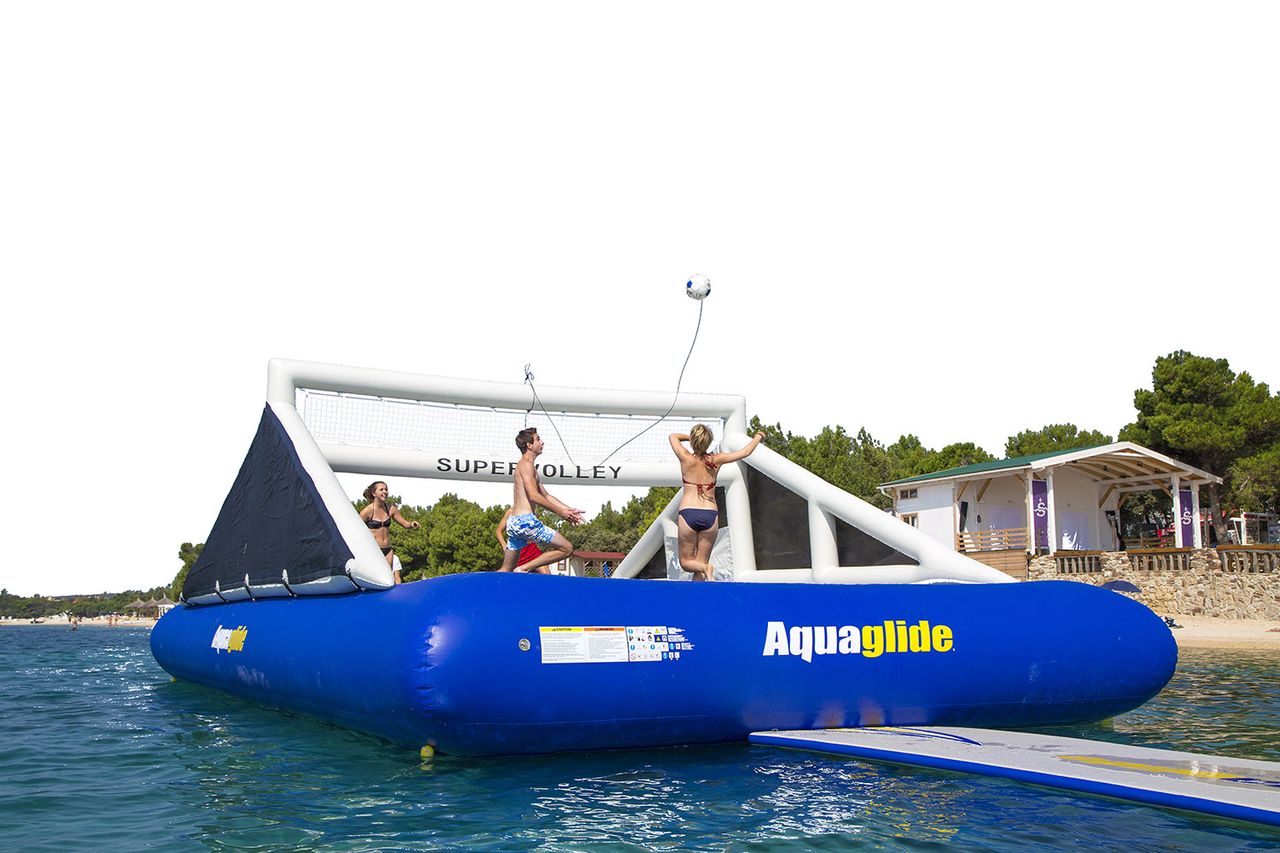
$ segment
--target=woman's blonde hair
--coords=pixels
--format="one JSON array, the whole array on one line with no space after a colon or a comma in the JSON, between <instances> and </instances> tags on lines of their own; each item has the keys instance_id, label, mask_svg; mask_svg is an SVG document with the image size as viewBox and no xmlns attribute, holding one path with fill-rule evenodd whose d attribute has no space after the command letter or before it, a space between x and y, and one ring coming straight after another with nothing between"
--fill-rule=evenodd
<instances>
[{"instance_id":1,"label":"woman's blonde hair","mask_svg":"<svg viewBox=\"0 0 1280 853\"><path fill-rule=\"evenodd\" d=\"M690 445L694 453L699 456L705 455L714 437L711 429L703 424L695 424L690 431Z\"/></svg>"}]
</instances>

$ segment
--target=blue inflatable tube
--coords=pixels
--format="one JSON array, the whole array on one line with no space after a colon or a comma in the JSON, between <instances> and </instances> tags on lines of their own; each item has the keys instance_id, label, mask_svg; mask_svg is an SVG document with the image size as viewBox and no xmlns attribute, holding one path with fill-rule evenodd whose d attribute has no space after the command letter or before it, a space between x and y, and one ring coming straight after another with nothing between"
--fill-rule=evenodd
<instances>
[{"instance_id":1,"label":"blue inflatable tube","mask_svg":"<svg viewBox=\"0 0 1280 853\"><path fill-rule=\"evenodd\" d=\"M1119 594L1079 583L872 585L685 583L477 573L449 576L348 596L284 598L172 609L150 634L154 657L172 676L404 743L461 755L493 755L743 740L750 731L872 725L947 725L1004 728L1098 720L1134 708L1158 693L1174 672L1177 653L1171 632L1148 608Z\"/></svg>"}]
</instances>

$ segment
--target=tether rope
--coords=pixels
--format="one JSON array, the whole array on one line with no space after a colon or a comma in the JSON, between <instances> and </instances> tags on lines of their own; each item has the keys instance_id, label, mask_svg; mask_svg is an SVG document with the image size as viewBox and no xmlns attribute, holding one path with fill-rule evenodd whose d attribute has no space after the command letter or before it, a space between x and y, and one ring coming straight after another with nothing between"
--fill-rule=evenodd
<instances>
[{"instance_id":1,"label":"tether rope","mask_svg":"<svg viewBox=\"0 0 1280 853\"><path fill-rule=\"evenodd\" d=\"M691 344L679 374L672 403L666 412L655 421L618 447L602 460L599 464L602 465L606 462L621 449L651 429L663 420L674 410L679 394L683 376L697 340L700 329L704 302L699 301L699 313L697 323Z\"/></svg>"},{"instance_id":2,"label":"tether rope","mask_svg":"<svg viewBox=\"0 0 1280 853\"><path fill-rule=\"evenodd\" d=\"M534 382L534 375L531 370L531 362L524 365L525 381L531 388L533 400L525 416L525 426L528 427L528 415L532 410L535 403L551 424L569 461L577 467L577 463L570 454L569 450L554 421L546 410L537 394Z\"/></svg>"},{"instance_id":3,"label":"tether rope","mask_svg":"<svg viewBox=\"0 0 1280 853\"><path fill-rule=\"evenodd\" d=\"M673 399L670 407L656 420L613 450L598 464L603 465L623 448L640 437L663 421L674 409L678 400L684 374L694 349L700 331L704 302L700 301L698 317L693 337L679 374ZM536 406L545 415L552 426L569 461L577 467L577 463L573 458L553 419L543 405L537 393L530 362L524 365L524 382L530 386L532 394L532 401L525 414L524 425L528 428L528 416Z\"/></svg>"}]
</instances>

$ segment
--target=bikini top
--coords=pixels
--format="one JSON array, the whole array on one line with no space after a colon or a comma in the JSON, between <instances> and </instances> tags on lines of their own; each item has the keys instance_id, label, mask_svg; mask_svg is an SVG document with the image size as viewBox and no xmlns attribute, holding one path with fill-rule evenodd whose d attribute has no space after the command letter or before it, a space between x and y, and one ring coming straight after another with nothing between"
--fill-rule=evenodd
<instances>
[{"instance_id":1,"label":"bikini top","mask_svg":"<svg viewBox=\"0 0 1280 853\"><path fill-rule=\"evenodd\" d=\"M707 484L697 483L682 479L682 484L695 486L698 498L710 502L714 502L714 492L716 485L714 478L718 465L706 455L699 457L707 469L713 476L713 481Z\"/></svg>"},{"instance_id":2,"label":"bikini top","mask_svg":"<svg viewBox=\"0 0 1280 853\"><path fill-rule=\"evenodd\" d=\"M384 520L379 520L367 519L365 522L368 528L372 530L383 528L390 528L392 520L390 515L390 511L388 508L388 517Z\"/></svg>"}]
</instances>

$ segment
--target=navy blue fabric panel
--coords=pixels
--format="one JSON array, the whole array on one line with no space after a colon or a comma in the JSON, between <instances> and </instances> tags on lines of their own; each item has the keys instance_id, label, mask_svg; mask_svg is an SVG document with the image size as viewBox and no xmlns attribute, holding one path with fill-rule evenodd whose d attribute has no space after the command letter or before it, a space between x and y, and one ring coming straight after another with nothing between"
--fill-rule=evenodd
<instances>
[{"instance_id":1,"label":"navy blue fabric panel","mask_svg":"<svg viewBox=\"0 0 1280 853\"><path fill-rule=\"evenodd\" d=\"M202 553L185 580L183 593L188 597L213 593L217 581L223 589L243 587L246 573L251 585L280 584L282 570L287 569L291 584L344 574L346 565L352 555L301 462L282 424L268 406L264 412L254 439L203 549Z\"/></svg>"},{"instance_id":2,"label":"navy blue fabric panel","mask_svg":"<svg viewBox=\"0 0 1280 853\"><path fill-rule=\"evenodd\" d=\"M596 579L501 573L447 575L378 592L174 609L151 632L153 654L170 674L277 707L298 711L418 747L427 743L454 754L493 755L743 740L753 731L872 725L955 725L1002 728L1095 721L1135 708L1159 692L1175 670L1177 650L1169 629L1148 608L1122 595L1080 583L879 585L691 583ZM211 645L219 628L245 630L239 651L221 651ZM889 644L885 623L906 638ZM843 639L818 642L818 633Z\"/></svg>"}]
</instances>

